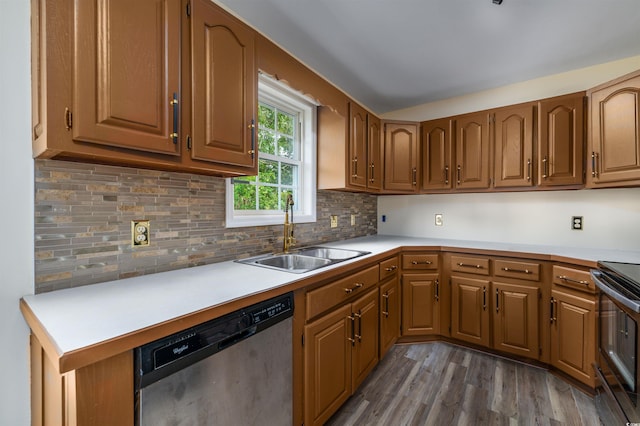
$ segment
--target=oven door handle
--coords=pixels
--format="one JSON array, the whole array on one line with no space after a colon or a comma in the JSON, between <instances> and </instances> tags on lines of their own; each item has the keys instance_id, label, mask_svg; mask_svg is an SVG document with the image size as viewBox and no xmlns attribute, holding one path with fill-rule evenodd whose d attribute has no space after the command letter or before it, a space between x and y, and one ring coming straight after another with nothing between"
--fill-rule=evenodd
<instances>
[{"instance_id":1,"label":"oven door handle","mask_svg":"<svg viewBox=\"0 0 640 426\"><path fill-rule=\"evenodd\" d=\"M628 298L606 283L606 279L600 271L596 270L591 270L591 275L596 285L602 292L606 294L613 299L618 302L637 313L640 313L640 304L638 301L632 300Z\"/></svg>"}]
</instances>

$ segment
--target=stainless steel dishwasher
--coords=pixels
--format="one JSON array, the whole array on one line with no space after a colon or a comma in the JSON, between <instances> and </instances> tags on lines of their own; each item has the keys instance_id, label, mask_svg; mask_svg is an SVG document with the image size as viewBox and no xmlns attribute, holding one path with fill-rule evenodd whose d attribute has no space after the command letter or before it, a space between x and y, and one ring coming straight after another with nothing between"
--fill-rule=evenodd
<instances>
[{"instance_id":1,"label":"stainless steel dishwasher","mask_svg":"<svg viewBox=\"0 0 640 426\"><path fill-rule=\"evenodd\" d=\"M284 295L259 303L139 347L135 351L135 424L141 426L252 425L292 425L292 333L293 295L289 293Z\"/></svg>"}]
</instances>

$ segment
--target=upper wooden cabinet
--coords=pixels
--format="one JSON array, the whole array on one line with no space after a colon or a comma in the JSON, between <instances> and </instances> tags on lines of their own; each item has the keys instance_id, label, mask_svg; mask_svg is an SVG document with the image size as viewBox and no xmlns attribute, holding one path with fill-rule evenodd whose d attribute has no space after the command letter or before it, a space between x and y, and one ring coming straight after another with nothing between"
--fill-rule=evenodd
<instances>
[{"instance_id":1,"label":"upper wooden cabinet","mask_svg":"<svg viewBox=\"0 0 640 426\"><path fill-rule=\"evenodd\" d=\"M584 134L585 125L584 114L585 92L571 94L542 100L538 102L538 161L537 184L541 186L580 185L584 183Z\"/></svg>"},{"instance_id":2,"label":"upper wooden cabinet","mask_svg":"<svg viewBox=\"0 0 640 426\"><path fill-rule=\"evenodd\" d=\"M257 83L257 74L255 62L254 31L229 15L223 13L208 0L192 0L190 37L191 45L191 137L192 141L191 152L192 159L227 164L255 169L257 165L256 130L255 118Z\"/></svg>"},{"instance_id":3,"label":"upper wooden cabinet","mask_svg":"<svg viewBox=\"0 0 640 426\"><path fill-rule=\"evenodd\" d=\"M391 192L413 193L418 191L418 123L385 122L384 127L385 131L384 146L384 189Z\"/></svg>"},{"instance_id":4,"label":"upper wooden cabinet","mask_svg":"<svg viewBox=\"0 0 640 426\"><path fill-rule=\"evenodd\" d=\"M589 103L590 128L587 154L588 160L587 186L594 188L598 187L629 186L640 184L640 70L592 89L588 91Z\"/></svg>"},{"instance_id":5,"label":"upper wooden cabinet","mask_svg":"<svg viewBox=\"0 0 640 426\"><path fill-rule=\"evenodd\" d=\"M534 182L533 173L533 139L534 103L525 104L501 108L493 112L494 132L494 187L498 188L511 187L532 187Z\"/></svg>"},{"instance_id":6,"label":"upper wooden cabinet","mask_svg":"<svg viewBox=\"0 0 640 426\"><path fill-rule=\"evenodd\" d=\"M357 104L345 98L348 105L348 117L344 117L340 112L329 107L320 107L318 115L318 189L344 189L354 191L378 192L382 187L382 153L380 120Z\"/></svg>"},{"instance_id":7,"label":"upper wooden cabinet","mask_svg":"<svg viewBox=\"0 0 640 426\"><path fill-rule=\"evenodd\" d=\"M420 149L422 183L420 188L427 191L434 190L450 190L452 187L452 166L453 140L453 130L454 120L446 118L425 122L421 124L422 131Z\"/></svg>"},{"instance_id":8,"label":"upper wooden cabinet","mask_svg":"<svg viewBox=\"0 0 640 426\"><path fill-rule=\"evenodd\" d=\"M456 142L455 189L488 189L490 186L490 134L489 130L490 124L490 115L486 112L480 112L457 117L455 130L456 134Z\"/></svg>"},{"instance_id":9,"label":"upper wooden cabinet","mask_svg":"<svg viewBox=\"0 0 640 426\"><path fill-rule=\"evenodd\" d=\"M33 157L67 159L225 176L256 174L255 152L252 147L257 77L252 30L209 1L194 0L188 10L181 0L146 0L133 3L122 0L106 0L101 2L34 0L32 4ZM225 59L224 66L212 66Z\"/></svg>"}]
</instances>

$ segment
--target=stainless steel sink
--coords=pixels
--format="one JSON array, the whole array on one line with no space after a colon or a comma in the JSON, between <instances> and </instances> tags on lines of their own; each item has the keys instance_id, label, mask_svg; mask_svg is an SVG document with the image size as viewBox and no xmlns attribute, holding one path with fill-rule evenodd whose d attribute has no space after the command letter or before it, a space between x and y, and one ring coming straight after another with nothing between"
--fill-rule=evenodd
<instances>
[{"instance_id":1,"label":"stainless steel sink","mask_svg":"<svg viewBox=\"0 0 640 426\"><path fill-rule=\"evenodd\" d=\"M271 254L238 260L236 262L294 273L302 273L365 255L371 252L328 247L309 247L307 248L302 248L293 253Z\"/></svg>"},{"instance_id":2,"label":"stainless steel sink","mask_svg":"<svg viewBox=\"0 0 640 426\"><path fill-rule=\"evenodd\" d=\"M298 254L317 257L326 259L337 260L345 260L350 259L364 255L370 253L368 252L358 251L354 250L338 248L328 247L310 247L306 248L302 248L297 251Z\"/></svg>"}]
</instances>

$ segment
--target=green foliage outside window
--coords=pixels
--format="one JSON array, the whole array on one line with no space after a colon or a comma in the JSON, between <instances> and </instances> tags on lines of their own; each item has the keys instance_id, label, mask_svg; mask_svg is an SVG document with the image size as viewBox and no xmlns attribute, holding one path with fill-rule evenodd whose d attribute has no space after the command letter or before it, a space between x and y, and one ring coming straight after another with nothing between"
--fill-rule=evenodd
<instances>
[{"instance_id":1,"label":"green foliage outside window","mask_svg":"<svg viewBox=\"0 0 640 426\"><path fill-rule=\"evenodd\" d=\"M247 211L256 210L284 210L284 205L288 193L292 193L296 201L299 152L296 141L296 125L297 121L295 115L281 110L276 107L260 102L258 109L258 149L259 153L258 166L258 176L238 179L234 185L234 209Z\"/></svg>"}]
</instances>

